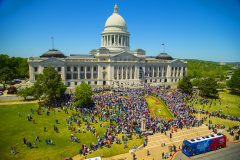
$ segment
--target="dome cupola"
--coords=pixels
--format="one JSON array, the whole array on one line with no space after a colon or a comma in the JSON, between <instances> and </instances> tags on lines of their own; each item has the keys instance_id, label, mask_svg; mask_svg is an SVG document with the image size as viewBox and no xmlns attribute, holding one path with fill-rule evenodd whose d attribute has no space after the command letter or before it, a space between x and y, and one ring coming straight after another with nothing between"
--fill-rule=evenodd
<instances>
[{"instance_id":1,"label":"dome cupola","mask_svg":"<svg viewBox=\"0 0 240 160\"><path fill-rule=\"evenodd\" d=\"M65 56L62 52L56 49L50 49L46 52L44 53L39 57L45 57L50 58L51 57L60 58L64 58Z\"/></svg>"},{"instance_id":2,"label":"dome cupola","mask_svg":"<svg viewBox=\"0 0 240 160\"><path fill-rule=\"evenodd\" d=\"M114 7L114 11L112 15L108 18L105 24L105 27L117 26L120 27L126 27L126 23L122 16L118 14L118 7L116 4Z\"/></svg>"},{"instance_id":3,"label":"dome cupola","mask_svg":"<svg viewBox=\"0 0 240 160\"><path fill-rule=\"evenodd\" d=\"M113 13L112 14L106 21L105 25L104 30L101 35L102 35L101 43L101 47L104 47L108 49L113 52L118 52L124 50L129 50L129 33L127 30L127 26L125 21L121 15L119 15L118 8L119 7L115 4Z\"/></svg>"},{"instance_id":4,"label":"dome cupola","mask_svg":"<svg viewBox=\"0 0 240 160\"><path fill-rule=\"evenodd\" d=\"M166 53L160 53L157 57L156 55L156 59L167 60L173 60L173 58L169 55Z\"/></svg>"}]
</instances>

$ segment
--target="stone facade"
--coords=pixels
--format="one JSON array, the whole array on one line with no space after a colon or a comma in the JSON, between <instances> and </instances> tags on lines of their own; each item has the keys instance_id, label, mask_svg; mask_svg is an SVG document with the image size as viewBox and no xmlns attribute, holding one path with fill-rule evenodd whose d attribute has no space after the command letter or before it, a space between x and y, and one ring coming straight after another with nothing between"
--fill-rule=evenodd
<instances>
[{"instance_id":1,"label":"stone facade","mask_svg":"<svg viewBox=\"0 0 240 160\"><path fill-rule=\"evenodd\" d=\"M107 19L101 39L101 48L89 52L92 54L86 55L72 55L65 57L64 54L57 50L50 50L39 57L31 57L28 59L29 67L30 81L34 82L39 74L42 73L43 69L50 66L54 67L60 74L64 83L69 87L75 87L83 81L95 86L101 86L105 85L113 87L141 86L145 84L158 85L163 85L173 83L179 81L184 76L186 76L187 70L186 62L176 59L174 59L165 53L155 57L149 57L145 55L145 51L141 49L138 49L134 51L129 50L129 45L130 35L127 30L126 24L123 18L118 13L118 7L115 5L113 14Z\"/></svg>"}]
</instances>

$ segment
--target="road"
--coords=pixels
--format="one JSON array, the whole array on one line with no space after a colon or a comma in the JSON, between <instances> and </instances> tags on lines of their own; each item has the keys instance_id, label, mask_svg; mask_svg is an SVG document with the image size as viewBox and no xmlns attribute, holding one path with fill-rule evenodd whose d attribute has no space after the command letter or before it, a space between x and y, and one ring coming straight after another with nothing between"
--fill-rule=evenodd
<instances>
[{"instance_id":1,"label":"road","mask_svg":"<svg viewBox=\"0 0 240 160\"><path fill-rule=\"evenodd\" d=\"M227 147L219 150L210 152L203 154L191 157L192 158L189 158L181 152L180 152L172 159L175 160L208 160L235 160L240 159L240 143L236 144L228 144Z\"/></svg>"}]
</instances>

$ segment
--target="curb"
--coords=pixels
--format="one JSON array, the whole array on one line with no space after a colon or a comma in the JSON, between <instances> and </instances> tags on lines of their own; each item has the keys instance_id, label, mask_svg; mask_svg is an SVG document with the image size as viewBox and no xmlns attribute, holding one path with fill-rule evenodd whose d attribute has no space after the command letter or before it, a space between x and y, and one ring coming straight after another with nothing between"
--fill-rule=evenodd
<instances>
[{"instance_id":1,"label":"curb","mask_svg":"<svg viewBox=\"0 0 240 160\"><path fill-rule=\"evenodd\" d=\"M178 150L175 152L174 153L170 158L172 158L169 160L172 160L176 154L180 152L181 150L182 149Z\"/></svg>"}]
</instances>

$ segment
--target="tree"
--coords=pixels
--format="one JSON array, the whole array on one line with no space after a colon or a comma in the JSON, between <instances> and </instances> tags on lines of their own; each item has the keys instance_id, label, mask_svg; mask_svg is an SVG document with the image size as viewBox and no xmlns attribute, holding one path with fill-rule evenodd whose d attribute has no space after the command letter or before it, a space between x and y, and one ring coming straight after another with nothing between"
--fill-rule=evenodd
<instances>
[{"instance_id":1,"label":"tree","mask_svg":"<svg viewBox=\"0 0 240 160\"><path fill-rule=\"evenodd\" d=\"M61 77L56 70L52 67L48 67L43 70L43 74L39 74L39 75L35 83L34 84L34 96L39 99L41 97L48 101L51 101L57 98L61 98L59 97L66 91L66 87L63 83L61 79Z\"/></svg>"},{"instance_id":2,"label":"tree","mask_svg":"<svg viewBox=\"0 0 240 160\"><path fill-rule=\"evenodd\" d=\"M200 95L205 97L214 98L218 97L218 93L217 88L218 87L217 83L214 78L210 77L204 79L203 78L200 82L198 87L200 91Z\"/></svg>"},{"instance_id":3,"label":"tree","mask_svg":"<svg viewBox=\"0 0 240 160\"><path fill-rule=\"evenodd\" d=\"M1 80L4 86L5 89L5 86L6 82L12 80L14 76L13 72L10 68L6 66L6 67L1 68L0 71L0 76L1 74L0 78L0 82Z\"/></svg>"},{"instance_id":4,"label":"tree","mask_svg":"<svg viewBox=\"0 0 240 160\"><path fill-rule=\"evenodd\" d=\"M0 54L0 81L2 81L5 86L5 84L8 81L10 81L15 78L24 78L29 76L28 71L29 70L27 60L26 58L16 57L9 57L8 55L4 54Z\"/></svg>"},{"instance_id":5,"label":"tree","mask_svg":"<svg viewBox=\"0 0 240 160\"><path fill-rule=\"evenodd\" d=\"M84 107L91 107L93 103L92 96L93 95L92 90L90 85L84 82L81 83L81 84L76 87L75 92L75 103L77 106Z\"/></svg>"},{"instance_id":6,"label":"tree","mask_svg":"<svg viewBox=\"0 0 240 160\"><path fill-rule=\"evenodd\" d=\"M190 83L190 78L189 77L185 77L178 82L178 88L181 92L189 94L192 94L192 86L193 88L191 81Z\"/></svg>"},{"instance_id":7,"label":"tree","mask_svg":"<svg viewBox=\"0 0 240 160\"><path fill-rule=\"evenodd\" d=\"M28 96L32 96L33 94L33 87L28 87L20 89L17 91L17 95L23 97L24 99L25 100L26 100Z\"/></svg>"},{"instance_id":8,"label":"tree","mask_svg":"<svg viewBox=\"0 0 240 160\"><path fill-rule=\"evenodd\" d=\"M238 69L234 71L234 73L231 78L227 83L227 85L231 90L233 92L240 92L240 69Z\"/></svg>"},{"instance_id":9,"label":"tree","mask_svg":"<svg viewBox=\"0 0 240 160\"><path fill-rule=\"evenodd\" d=\"M201 79L195 78L191 80L192 85L195 86L199 86L200 80Z\"/></svg>"}]
</instances>

